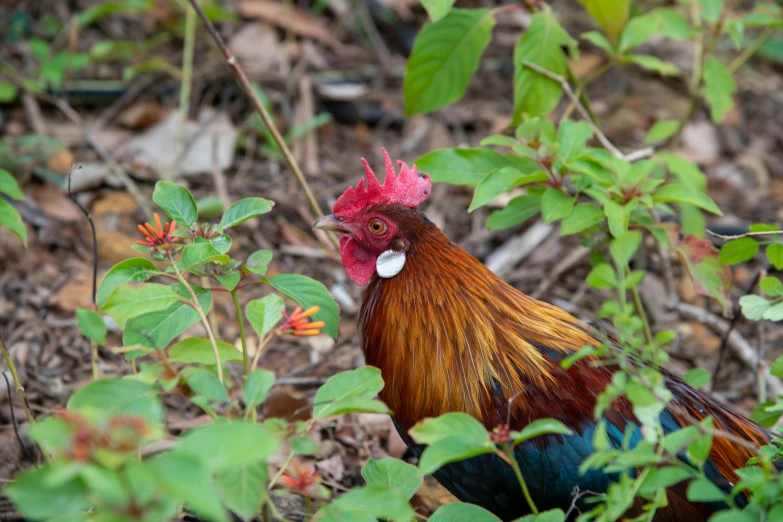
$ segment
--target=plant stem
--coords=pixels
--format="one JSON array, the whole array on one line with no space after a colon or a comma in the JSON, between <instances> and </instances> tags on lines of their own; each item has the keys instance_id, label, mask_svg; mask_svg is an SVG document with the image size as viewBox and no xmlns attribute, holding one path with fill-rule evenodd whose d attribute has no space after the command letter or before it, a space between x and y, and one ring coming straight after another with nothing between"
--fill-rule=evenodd
<instances>
[{"instance_id":1,"label":"plant stem","mask_svg":"<svg viewBox=\"0 0 783 522\"><path fill-rule=\"evenodd\" d=\"M648 345L653 344L653 339L649 322L638 288L639 287L633 286L630 290L635 309L643 323L643 328L645 340ZM630 274L630 269L626 266L626 275Z\"/></svg>"},{"instance_id":2,"label":"plant stem","mask_svg":"<svg viewBox=\"0 0 783 522\"><path fill-rule=\"evenodd\" d=\"M263 350L273 337L275 332L270 332L260 343L257 349L252 362L251 367L251 371L255 370L257 366L258 361Z\"/></svg>"},{"instance_id":3,"label":"plant stem","mask_svg":"<svg viewBox=\"0 0 783 522\"><path fill-rule=\"evenodd\" d=\"M518 463L513 454L513 447L509 447L511 448L503 454L508 458L508 461L514 471L524 496L534 515L538 515L539 513L530 493L527 486Z\"/></svg>"},{"instance_id":4,"label":"plant stem","mask_svg":"<svg viewBox=\"0 0 783 522\"><path fill-rule=\"evenodd\" d=\"M294 175L307 200L312 213L319 218L324 215L317 201L314 196L304 175L290 149L274 123L270 115L259 98L238 61L217 31L214 25L206 16L196 0L189 0L191 5L202 21L206 29L224 56L229 67L232 71L240 85L261 117L275 142L280 149L286 163ZM333 244L337 246L338 242L334 234L329 232L328 236Z\"/></svg>"},{"instance_id":5,"label":"plant stem","mask_svg":"<svg viewBox=\"0 0 783 522\"><path fill-rule=\"evenodd\" d=\"M93 378L95 380L100 380L100 371L98 361L98 347L96 342L91 340L90 344L91 350L91 362Z\"/></svg>"},{"instance_id":6,"label":"plant stem","mask_svg":"<svg viewBox=\"0 0 783 522\"><path fill-rule=\"evenodd\" d=\"M274 486L279 479L285 471L289 466L294 457L294 453L295 452L291 451L283 464L276 474L272 479L269 484L267 488L268 491L271 491Z\"/></svg>"},{"instance_id":7,"label":"plant stem","mask_svg":"<svg viewBox=\"0 0 783 522\"><path fill-rule=\"evenodd\" d=\"M232 298L237 316L241 342L243 357L244 372L246 377L250 374L250 361L247 346L243 314L235 288L231 293Z\"/></svg>"},{"instance_id":8,"label":"plant stem","mask_svg":"<svg viewBox=\"0 0 783 522\"><path fill-rule=\"evenodd\" d=\"M0 348L2 348L4 358L7 364L18 395L25 412L28 421L32 426L36 422L27 402L24 389L19 378L16 368L9 350L1 334L0 335Z\"/></svg>"},{"instance_id":9,"label":"plant stem","mask_svg":"<svg viewBox=\"0 0 783 522\"><path fill-rule=\"evenodd\" d=\"M728 68L731 73L736 72L748 59L754 55L773 32L773 27L766 27L742 53L729 64Z\"/></svg>"},{"instance_id":10,"label":"plant stem","mask_svg":"<svg viewBox=\"0 0 783 522\"><path fill-rule=\"evenodd\" d=\"M203 310L194 291L177 266L170 249L168 253L171 266L180 282L187 290L191 296L193 308L196 310L206 330L213 349L214 356L216 361L218 378L222 385L224 382L222 366L217 345L216 339L208 319Z\"/></svg>"}]
</instances>

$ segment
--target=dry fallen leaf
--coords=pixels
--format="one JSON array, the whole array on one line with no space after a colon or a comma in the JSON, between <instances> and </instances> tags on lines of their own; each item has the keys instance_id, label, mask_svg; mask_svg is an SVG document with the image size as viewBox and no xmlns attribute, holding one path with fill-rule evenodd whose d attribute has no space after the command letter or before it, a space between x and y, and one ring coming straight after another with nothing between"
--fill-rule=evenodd
<instances>
[{"instance_id":1,"label":"dry fallen leaf","mask_svg":"<svg viewBox=\"0 0 783 522\"><path fill-rule=\"evenodd\" d=\"M314 38L335 47L340 46L340 42L335 39L321 21L306 11L288 6L283 3L265 0L241 0L237 9L242 16L250 18L257 18L294 32L300 36Z\"/></svg>"},{"instance_id":2,"label":"dry fallen leaf","mask_svg":"<svg viewBox=\"0 0 783 522\"><path fill-rule=\"evenodd\" d=\"M92 287L92 283L81 274L61 287L55 295L55 299L59 307L65 311L70 312L74 312L78 307L87 308L92 305L91 297Z\"/></svg>"},{"instance_id":3,"label":"dry fallen leaf","mask_svg":"<svg viewBox=\"0 0 783 522\"><path fill-rule=\"evenodd\" d=\"M43 213L49 217L61 222L77 222L85 218L76 205L62 189L52 184L45 184L43 185L34 185L32 189L33 198Z\"/></svg>"}]
</instances>

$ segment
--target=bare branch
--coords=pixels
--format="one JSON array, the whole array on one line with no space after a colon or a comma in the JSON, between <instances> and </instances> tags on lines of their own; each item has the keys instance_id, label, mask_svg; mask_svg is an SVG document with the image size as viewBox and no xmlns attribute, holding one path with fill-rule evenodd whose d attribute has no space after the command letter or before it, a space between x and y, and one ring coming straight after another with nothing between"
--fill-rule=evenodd
<instances>
[{"instance_id":1,"label":"bare branch","mask_svg":"<svg viewBox=\"0 0 783 522\"><path fill-rule=\"evenodd\" d=\"M748 232L743 234L727 236L718 234L707 229L707 233L714 237L727 241L747 237L752 237L774 235L778 235L783 234L783 230L769 231Z\"/></svg>"}]
</instances>

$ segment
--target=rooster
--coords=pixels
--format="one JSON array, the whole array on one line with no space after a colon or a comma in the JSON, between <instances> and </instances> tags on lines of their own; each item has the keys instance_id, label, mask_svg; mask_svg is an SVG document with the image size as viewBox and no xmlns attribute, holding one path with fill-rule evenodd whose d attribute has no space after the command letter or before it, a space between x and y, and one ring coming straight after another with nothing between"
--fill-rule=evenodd
<instances>
[{"instance_id":1,"label":"rooster","mask_svg":"<svg viewBox=\"0 0 783 522\"><path fill-rule=\"evenodd\" d=\"M508 284L453 242L416 207L429 197L431 178L401 161L398 177L388 153L384 150L386 177L382 185L363 158L366 179L347 189L333 206L333 214L321 218L313 227L340 233L340 252L343 266L354 283L366 287L359 319L366 363L380 368L386 384L380 395L392 411L396 429L417 456L422 450L406 432L420 420L455 411L467 412L491 429L510 421L510 428L518 431L536 419L553 417L574 430L571 436L550 436L519 444L514 453L536 505L540 510L560 508L566 512L574 500L574 491L605 492L614 476L597 469L580 475L579 466L591 453L597 421L593 415L597 396L611 380L613 368L582 360L564 371L559 362L585 345L602 345L590 328L563 310L527 296ZM461 500L479 505L508 521L531 512L511 469L495 455L484 455L443 466L434 477ZM720 405L665 371L666 386L673 394L672 404L659 417L666 433L687 425L683 412L698 420L712 415L716 428L759 446L768 444L775 434ZM753 455L747 448L716 437L704 471L709 479L727 494L737 480L734 470L744 466ZM720 505L687 501L684 482L667 490L668 506L658 510L653 521L706 521ZM639 425L627 400L618 398L603 415L610 442L620 449L628 426L634 427L632 442L640 440ZM640 515L642 502L638 500L626 515ZM738 504L748 499L737 497Z\"/></svg>"}]
</instances>

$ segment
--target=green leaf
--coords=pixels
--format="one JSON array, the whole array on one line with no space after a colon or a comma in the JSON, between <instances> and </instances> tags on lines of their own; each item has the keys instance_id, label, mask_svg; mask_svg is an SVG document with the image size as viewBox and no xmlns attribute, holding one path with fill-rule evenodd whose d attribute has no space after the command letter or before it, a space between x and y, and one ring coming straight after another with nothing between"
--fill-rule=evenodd
<instances>
[{"instance_id":1,"label":"green leaf","mask_svg":"<svg viewBox=\"0 0 783 522\"><path fill-rule=\"evenodd\" d=\"M366 462L361 471L362 475L369 486L386 487L394 490L407 500L409 501L423 483L423 477L417 467L397 459L386 457L380 460L371 459Z\"/></svg>"},{"instance_id":2,"label":"green leaf","mask_svg":"<svg viewBox=\"0 0 783 522\"><path fill-rule=\"evenodd\" d=\"M188 304L179 301L162 310L148 313L128 319L123 328L123 345L128 346L139 344L151 348L158 349L165 348L174 339L200 320L198 312ZM191 286L203 311L208 314L212 304L212 292L197 286ZM190 295L186 288L180 284L169 285L180 297L189 299Z\"/></svg>"},{"instance_id":3,"label":"green leaf","mask_svg":"<svg viewBox=\"0 0 783 522\"><path fill-rule=\"evenodd\" d=\"M561 84L525 66L524 62L532 63L562 77L566 72L568 58L562 49L567 48L572 56L578 56L578 44L556 20L550 7L546 6L542 10L533 15L530 25L515 47L514 54L514 104L513 123L519 123L526 116L546 115L554 109L562 95Z\"/></svg>"},{"instance_id":4,"label":"green leaf","mask_svg":"<svg viewBox=\"0 0 783 522\"><path fill-rule=\"evenodd\" d=\"M699 4L701 5L701 18L710 23L715 23L718 21L723 10L723 0L699 0Z\"/></svg>"},{"instance_id":5,"label":"green leaf","mask_svg":"<svg viewBox=\"0 0 783 522\"><path fill-rule=\"evenodd\" d=\"M459 412L445 413L438 417L427 419L413 426L409 431L410 435L418 442L422 444L433 444L439 441L458 435L479 444L486 444L490 439L486 428L475 418L465 413Z\"/></svg>"},{"instance_id":6,"label":"green leaf","mask_svg":"<svg viewBox=\"0 0 783 522\"><path fill-rule=\"evenodd\" d=\"M264 462L276 454L281 445L280 431L270 423L258 424L248 421L221 421L189 431L181 440L174 450L177 454L183 454L187 455L211 471L224 471L240 466Z\"/></svg>"},{"instance_id":7,"label":"green leaf","mask_svg":"<svg viewBox=\"0 0 783 522\"><path fill-rule=\"evenodd\" d=\"M707 187L706 176L697 165L693 162L671 153L658 153L655 157L666 165L667 169L689 188L694 191L706 193Z\"/></svg>"},{"instance_id":8,"label":"green leaf","mask_svg":"<svg viewBox=\"0 0 783 522\"><path fill-rule=\"evenodd\" d=\"M521 223L540 212L541 206L541 196L523 195L515 198L510 201L504 209L492 212L487 221L487 229L491 231L509 228L517 225Z\"/></svg>"},{"instance_id":9,"label":"green leaf","mask_svg":"<svg viewBox=\"0 0 783 522\"><path fill-rule=\"evenodd\" d=\"M224 404L229 402L229 397L225 387L220 381L216 375L211 371L194 367L186 367L182 373L185 380L189 387L206 401L208 406L209 403ZM202 407L204 401L198 401L197 404Z\"/></svg>"},{"instance_id":10,"label":"green leaf","mask_svg":"<svg viewBox=\"0 0 783 522\"><path fill-rule=\"evenodd\" d=\"M618 269L622 270L628 265L640 246L642 239L642 234L637 230L633 230L627 232L622 235L617 237L610 242L610 253Z\"/></svg>"},{"instance_id":11,"label":"green leaf","mask_svg":"<svg viewBox=\"0 0 783 522\"><path fill-rule=\"evenodd\" d=\"M529 173L524 173L516 168L512 167L505 167L491 171L483 178L476 188L474 194L473 199L468 210L470 212L489 203L501 194L516 186L537 182L547 181L547 175L544 171L537 170L538 166L535 162L530 161L530 166Z\"/></svg>"},{"instance_id":12,"label":"green leaf","mask_svg":"<svg viewBox=\"0 0 783 522\"><path fill-rule=\"evenodd\" d=\"M539 436L552 434L557 435L572 435L573 431L559 421L551 418L546 418L533 421L520 431L510 433L515 445Z\"/></svg>"},{"instance_id":13,"label":"green leaf","mask_svg":"<svg viewBox=\"0 0 783 522\"><path fill-rule=\"evenodd\" d=\"M598 289L612 289L617 288L618 284L615 273L611 266L607 263L601 263L595 266L588 276L586 282L591 286Z\"/></svg>"},{"instance_id":14,"label":"green leaf","mask_svg":"<svg viewBox=\"0 0 783 522\"><path fill-rule=\"evenodd\" d=\"M285 307L283 299L279 296L275 294L269 294L263 298L250 301L246 306L245 312L247 316L248 320L258 336L262 339L271 331L282 318L282 314Z\"/></svg>"},{"instance_id":15,"label":"green leaf","mask_svg":"<svg viewBox=\"0 0 783 522\"><path fill-rule=\"evenodd\" d=\"M783 244L779 243L773 243L767 247L766 251L766 255L771 264L778 270L783 270Z\"/></svg>"},{"instance_id":16,"label":"green leaf","mask_svg":"<svg viewBox=\"0 0 783 522\"><path fill-rule=\"evenodd\" d=\"M421 2L428 14L432 22L437 22L447 15L451 10L456 0L422 0Z\"/></svg>"},{"instance_id":17,"label":"green leaf","mask_svg":"<svg viewBox=\"0 0 783 522\"><path fill-rule=\"evenodd\" d=\"M577 233L587 229L600 223L604 220L604 211L591 203L580 203L574 207L572 211L562 222L560 233L563 236Z\"/></svg>"},{"instance_id":18,"label":"green leaf","mask_svg":"<svg viewBox=\"0 0 783 522\"><path fill-rule=\"evenodd\" d=\"M432 24L426 24L417 35L406 68L403 87L405 103L405 115L410 116L431 111L458 100L464 95L471 78L478 67L482 55L490 40L495 21L491 9L452 9L444 18Z\"/></svg>"},{"instance_id":19,"label":"green leaf","mask_svg":"<svg viewBox=\"0 0 783 522\"><path fill-rule=\"evenodd\" d=\"M0 82L0 103L9 103L13 102L16 98L17 94L17 89L15 85L11 83L7 82Z\"/></svg>"},{"instance_id":20,"label":"green leaf","mask_svg":"<svg viewBox=\"0 0 783 522\"><path fill-rule=\"evenodd\" d=\"M217 489L208 471L200 464L198 459L179 451L164 453L149 460L149 464L156 479L169 495L184 503L188 508L214 522L228 522L230 518L221 504ZM228 447L232 444L223 444ZM238 466L244 464L239 462Z\"/></svg>"},{"instance_id":21,"label":"green leaf","mask_svg":"<svg viewBox=\"0 0 783 522\"><path fill-rule=\"evenodd\" d=\"M580 0L590 14L600 26L610 41L616 42L624 27L628 19L630 8L630 0Z\"/></svg>"},{"instance_id":22,"label":"green leaf","mask_svg":"<svg viewBox=\"0 0 783 522\"><path fill-rule=\"evenodd\" d=\"M607 221L610 229L610 233L615 237L621 236L627 232L630 218L630 214L634 206L631 202L625 205L621 205L612 201L607 201L604 206L604 211L607 217Z\"/></svg>"},{"instance_id":23,"label":"green leaf","mask_svg":"<svg viewBox=\"0 0 783 522\"><path fill-rule=\"evenodd\" d=\"M693 27L687 18L680 12L672 8L659 8L652 11L661 23L658 29L658 34L663 37L681 40L692 38L698 34L698 29Z\"/></svg>"},{"instance_id":24,"label":"green leaf","mask_svg":"<svg viewBox=\"0 0 783 522\"><path fill-rule=\"evenodd\" d=\"M756 240L750 237L744 237L727 242L722 247L719 256L719 261L726 264L733 265L752 260L758 252L759 246Z\"/></svg>"},{"instance_id":25,"label":"green leaf","mask_svg":"<svg viewBox=\"0 0 783 522\"><path fill-rule=\"evenodd\" d=\"M760 289L765 295L773 297L783 296L783 283L777 277L773 276L767 276L762 279L759 284Z\"/></svg>"},{"instance_id":26,"label":"green leaf","mask_svg":"<svg viewBox=\"0 0 783 522\"><path fill-rule=\"evenodd\" d=\"M414 162L419 171L429 173L433 182L438 182L460 185L477 185L485 176L488 172L505 167L514 167L524 172L527 168L530 160L511 154L502 154L493 150L477 148L475 149L456 148L452 149L436 149L421 157Z\"/></svg>"},{"instance_id":27,"label":"green leaf","mask_svg":"<svg viewBox=\"0 0 783 522\"><path fill-rule=\"evenodd\" d=\"M169 361L179 363L195 363L209 365L213 365L217 364L215 360L214 352L211 341L207 338L191 337L177 343L170 348ZM217 340L218 353L222 363L233 362L241 362L243 359L243 355L231 345L221 340Z\"/></svg>"},{"instance_id":28,"label":"green leaf","mask_svg":"<svg viewBox=\"0 0 783 522\"><path fill-rule=\"evenodd\" d=\"M27 246L27 232L20 215L16 209L8 202L1 197L0 198L0 226L3 226L13 233Z\"/></svg>"},{"instance_id":29,"label":"green leaf","mask_svg":"<svg viewBox=\"0 0 783 522\"><path fill-rule=\"evenodd\" d=\"M245 267L251 272L262 276L266 274L268 266L274 256L270 250L262 249L256 251L248 257Z\"/></svg>"},{"instance_id":30,"label":"green leaf","mask_svg":"<svg viewBox=\"0 0 783 522\"><path fill-rule=\"evenodd\" d=\"M673 135L679 129L679 122L674 120L659 120L650 129L644 141L645 145L649 145L661 142Z\"/></svg>"},{"instance_id":31,"label":"green leaf","mask_svg":"<svg viewBox=\"0 0 783 522\"><path fill-rule=\"evenodd\" d=\"M783 377L783 356L780 356L775 359L770 369L770 373L778 377Z\"/></svg>"},{"instance_id":32,"label":"green leaf","mask_svg":"<svg viewBox=\"0 0 783 522\"><path fill-rule=\"evenodd\" d=\"M724 314L728 314L731 307L730 294L732 286L732 275L729 267L720 262L718 252L709 240L703 239L690 235L679 238L676 233L672 233L670 228L668 238L670 244L674 249L680 260L687 270L693 281L695 289L698 294L712 297L720 303Z\"/></svg>"},{"instance_id":33,"label":"green leaf","mask_svg":"<svg viewBox=\"0 0 783 522\"><path fill-rule=\"evenodd\" d=\"M152 262L147 259L141 258L129 258L113 266L106 274L102 280L97 290L97 305L102 308L113 291L120 285L124 283L139 283L144 282L161 272Z\"/></svg>"},{"instance_id":34,"label":"green leaf","mask_svg":"<svg viewBox=\"0 0 783 522\"><path fill-rule=\"evenodd\" d=\"M553 509L547 511L541 512L537 515L528 515L517 519L513 522L565 522L565 513L560 509Z\"/></svg>"},{"instance_id":35,"label":"green leaf","mask_svg":"<svg viewBox=\"0 0 783 522\"><path fill-rule=\"evenodd\" d=\"M274 385L275 381L275 374L270 371L262 369L255 369L248 376L243 387L243 398L246 410L250 410L254 409L264 401L268 393Z\"/></svg>"},{"instance_id":36,"label":"green leaf","mask_svg":"<svg viewBox=\"0 0 783 522\"><path fill-rule=\"evenodd\" d=\"M655 13L647 13L649 14L634 17L628 22L623 31L619 42L618 49L621 54L625 54L630 50L641 45L649 40L658 31L661 24L660 20Z\"/></svg>"},{"instance_id":37,"label":"green leaf","mask_svg":"<svg viewBox=\"0 0 783 522\"><path fill-rule=\"evenodd\" d=\"M696 389L700 388L707 385L711 381L711 376L710 372L703 368L693 368L686 373L682 378L687 384Z\"/></svg>"},{"instance_id":38,"label":"green leaf","mask_svg":"<svg viewBox=\"0 0 783 522\"><path fill-rule=\"evenodd\" d=\"M559 147L558 158L565 163L582 155L586 145L587 140L593 136L593 131L589 124L582 121L576 122L569 120L561 122L558 138Z\"/></svg>"},{"instance_id":39,"label":"green leaf","mask_svg":"<svg viewBox=\"0 0 783 522\"><path fill-rule=\"evenodd\" d=\"M209 262L215 262L221 264L228 264L230 260L229 256L222 252L216 249L212 242L198 242L184 247L182 251L182 261L184 270L189 270L203 265Z\"/></svg>"},{"instance_id":40,"label":"green leaf","mask_svg":"<svg viewBox=\"0 0 783 522\"><path fill-rule=\"evenodd\" d=\"M291 448L296 454L301 455L310 455L316 453L318 448L316 444L313 440L308 437L304 436L294 437L287 440Z\"/></svg>"},{"instance_id":41,"label":"green leaf","mask_svg":"<svg viewBox=\"0 0 783 522\"><path fill-rule=\"evenodd\" d=\"M250 219L266 213L270 211L274 205L274 202L258 197L250 197L239 200L229 207L223 215L220 222L220 226L224 229L236 226Z\"/></svg>"},{"instance_id":42,"label":"green leaf","mask_svg":"<svg viewBox=\"0 0 783 522\"><path fill-rule=\"evenodd\" d=\"M109 416L120 414L135 415L143 417L150 425L155 426L162 424L164 417L164 411L158 397L156 388L140 381L128 379L105 379L92 382L74 392L67 404L69 410L97 411Z\"/></svg>"},{"instance_id":43,"label":"green leaf","mask_svg":"<svg viewBox=\"0 0 783 522\"><path fill-rule=\"evenodd\" d=\"M24 196L15 178L8 172L0 167L0 194L4 194L15 200L24 200Z\"/></svg>"},{"instance_id":44,"label":"green leaf","mask_svg":"<svg viewBox=\"0 0 783 522\"><path fill-rule=\"evenodd\" d=\"M560 190L550 187L548 187L541 198L541 208L542 218L544 222L549 223L566 217L571 213L576 199L567 195Z\"/></svg>"},{"instance_id":45,"label":"green leaf","mask_svg":"<svg viewBox=\"0 0 783 522\"><path fill-rule=\"evenodd\" d=\"M657 73L663 76L675 76L680 74L680 70L675 64L661 60L656 57L648 55L639 55L635 54L625 56L623 61L627 63L633 63L643 68Z\"/></svg>"},{"instance_id":46,"label":"green leaf","mask_svg":"<svg viewBox=\"0 0 783 522\"><path fill-rule=\"evenodd\" d=\"M395 491L388 488L373 486L359 488L353 489L334 500L326 511L333 513L331 517L320 517L316 515L316 520L327 522L349 521L354 522L363 522L367 520L383 519L398 522L408 522L416 517L409 503ZM333 512L335 512L343 512L341 517Z\"/></svg>"},{"instance_id":47,"label":"green leaf","mask_svg":"<svg viewBox=\"0 0 783 522\"><path fill-rule=\"evenodd\" d=\"M706 193L696 191L683 184L671 183L658 188L652 195L655 202L663 202L686 203L691 204L717 215L724 215L721 211L710 197Z\"/></svg>"},{"instance_id":48,"label":"green leaf","mask_svg":"<svg viewBox=\"0 0 783 522\"><path fill-rule=\"evenodd\" d=\"M704 92L704 96L711 108L711 116L714 122L722 122L725 118L726 113L734 107L734 102L732 96L737 90L731 71L715 56L711 55L706 58L703 71L705 85Z\"/></svg>"},{"instance_id":49,"label":"green leaf","mask_svg":"<svg viewBox=\"0 0 783 522\"><path fill-rule=\"evenodd\" d=\"M241 279L241 275L240 272L235 270L231 272L226 275L215 275L215 277L225 289L229 291L233 291L237 286Z\"/></svg>"},{"instance_id":50,"label":"green leaf","mask_svg":"<svg viewBox=\"0 0 783 522\"><path fill-rule=\"evenodd\" d=\"M336 340L339 328L339 310L335 301L323 284L308 277L296 274L281 274L265 279L271 286L297 303L305 310L315 306L320 306L320 311L312 316L313 321L323 321L327 324L322 330Z\"/></svg>"},{"instance_id":51,"label":"green leaf","mask_svg":"<svg viewBox=\"0 0 783 522\"><path fill-rule=\"evenodd\" d=\"M10 498L16 508L27 520L52 520L56 517L76 514L89 508L91 504L87 489L81 481L75 478L63 481L54 481L50 479L57 472L57 468L52 469L51 464L41 467L31 467L15 477L14 481L3 488L3 494Z\"/></svg>"},{"instance_id":52,"label":"green leaf","mask_svg":"<svg viewBox=\"0 0 783 522\"><path fill-rule=\"evenodd\" d=\"M687 491L687 499L693 502L716 502L725 500L726 496L713 482L707 479L699 479L689 483Z\"/></svg>"},{"instance_id":53,"label":"green leaf","mask_svg":"<svg viewBox=\"0 0 783 522\"><path fill-rule=\"evenodd\" d=\"M341 372L331 377L317 392L314 401L313 418L323 418L344 413L361 412L386 413L388 409L385 404L372 398L383 388L384 384L379 368L365 366L353 370Z\"/></svg>"},{"instance_id":54,"label":"green leaf","mask_svg":"<svg viewBox=\"0 0 783 522\"><path fill-rule=\"evenodd\" d=\"M758 320L762 319L764 313L771 307L771 303L762 297L755 295L747 295L741 297L739 301L743 315L747 318L753 320Z\"/></svg>"},{"instance_id":55,"label":"green leaf","mask_svg":"<svg viewBox=\"0 0 783 522\"><path fill-rule=\"evenodd\" d=\"M476 505L458 502L441 505L429 519L429 522L501 522L501 519L485 509Z\"/></svg>"},{"instance_id":56,"label":"green leaf","mask_svg":"<svg viewBox=\"0 0 783 522\"><path fill-rule=\"evenodd\" d=\"M251 520L261 509L263 501L266 496L267 469L265 463L255 463L255 464L224 470L218 474L216 484L222 500L226 507L246 521Z\"/></svg>"},{"instance_id":57,"label":"green leaf","mask_svg":"<svg viewBox=\"0 0 783 522\"><path fill-rule=\"evenodd\" d=\"M783 303L777 303L764 312L762 318L768 320L777 322L783 320Z\"/></svg>"},{"instance_id":58,"label":"green leaf","mask_svg":"<svg viewBox=\"0 0 783 522\"><path fill-rule=\"evenodd\" d=\"M153 283L147 283L137 287L126 284L119 285L109 297L103 307L103 311L112 316L116 321L121 321L147 313L165 309L178 301L180 297L170 286Z\"/></svg>"},{"instance_id":59,"label":"green leaf","mask_svg":"<svg viewBox=\"0 0 783 522\"><path fill-rule=\"evenodd\" d=\"M172 220L176 220L179 224L187 228L196 222L198 215L197 207L194 198L188 189L181 185L164 181L158 181L153 192L153 201L163 209Z\"/></svg>"},{"instance_id":60,"label":"green leaf","mask_svg":"<svg viewBox=\"0 0 783 522\"><path fill-rule=\"evenodd\" d=\"M755 422L769 429L773 428L783 414L782 410L775 410L771 411L769 410L778 404L778 402L774 400L768 400L758 405L751 414L749 418Z\"/></svg>"},{"instance_id":61,"label":"green leaf","mask_svg":"<svg viewBox=\"0 0 783 522\"><path fill-rule=\"evenodd\" d=\"M222 214L225 208L224 203L220 198L213 196L208 196L196 200L198 218L201 220L209 220Z\"/></svg>"},{"instance_id":62,"label":"green leaf","mask_svg":"<svg viewBox=\"0 0 783 522\"><path fill-rule=\"evenodd\" d=\"M616 50L610 41L601 33L597 31L589 31L582 34L582 38L583 38L602 50L607 53L608 56L613 56L616 54Z\"/></svg>"},{"instance_id":63,"label":"green leaf","mask_svg":"<svg viewBox=\"0 0 783 522\"><path fill-rule=\"evenodd\" d=\"M90 340L95 342L100 345L106 345L106 328L101 316L91 309L77 308L76 315L77 324L82 334Z\"/></svg>"},{"instance_id":64,"label":"green leaf","mask_svg":"<svg viewBox=\"0 0 783 522\"><path fill-rule=\"evenodd\" d=\"M479 443L475 440L464 436L453 436L442 439L426 447L419 461L419 468L423 474L430 474L437 470L446 464L462 460L479 455L489 453L494 453L495 449L494 445L488 441L483 444Z\"/></svg>"},{"instance_id":65,"label":"green leaf","mask_svg":"<svg viewBox=\"0 0 783 522\"><path fill-rule=\"evenodd\" d=\"M649 497L653 495L656 491L666 489L691 477L694 473L689 470L683 468L671 466L652 469L642 483L639 490L641 494Z\"/></svg>"}]
</instances>

